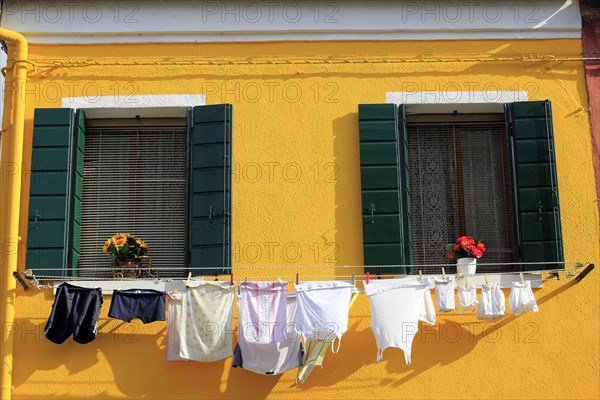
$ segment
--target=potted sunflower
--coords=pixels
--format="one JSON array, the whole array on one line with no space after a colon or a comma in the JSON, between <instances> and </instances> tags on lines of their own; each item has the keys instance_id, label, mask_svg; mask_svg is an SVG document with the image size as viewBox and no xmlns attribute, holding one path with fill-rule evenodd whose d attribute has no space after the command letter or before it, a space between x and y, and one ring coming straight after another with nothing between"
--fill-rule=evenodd
<instances>
[{"instance_id":1,"label":"potted sunflower","mask_svg":"<svg viewBox=\"0 0 600 400\"><path fill-rule=\"evenodd\" d=\"M126 233L117 233L106 241L103 247L103 252L111 257L113 261L113 275L117 274L121 275L138 276L135 271L139 271L142 258L148 254L149 248L147 244L141 239L132 234ZM130 274L126 274L124 270L131 267Z\"/></svg>"}]
</instances>

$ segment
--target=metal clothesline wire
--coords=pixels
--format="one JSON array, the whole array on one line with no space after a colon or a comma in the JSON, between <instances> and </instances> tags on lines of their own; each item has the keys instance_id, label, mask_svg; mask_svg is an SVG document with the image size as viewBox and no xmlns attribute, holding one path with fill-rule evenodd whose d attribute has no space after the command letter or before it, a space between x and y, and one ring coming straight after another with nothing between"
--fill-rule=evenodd
<instances>
[{"instance_id":1,"label":"metal clothesline wire","mask_svg":"<svg viewBox=\"0 0 600 400\"><path fill-rule=\"evenodd\" d=\"M189 279L186 277L152 277L126 278L116 279L112 277L60 277L44 275L39 275L34 278L40 280L71 281L116 281L138 281L142 280L149 281L183 281ZM554 274L575 272L587 264L578 263L574 268L562 268L541 270L527 271L493 272L486 272L471 274L457 274L464 278L480 276L503 275L517 275L521 273L530 274L540 274L545 273ZM303 280L312 279L332 278L339 279L357 279L366 278L367 274L355 274L353 275L299 275ZM240 282L249 278L254 280L277 279L295 279L296 275L250 275L241 280L235 280ZM375 280L379 277L388 277L397 278L411 276L419 276L415 274L374 274L370 277ZM434 274L421 274L424 276L438 276L442 273ZM542 281L552 280L556 278L543 278ZM219 276L211 274L205 276ZM225 276L230 274L221 274Z\"/></svg>"},{"instance_id":2,"label":"metal clothesline wire","mask_svg":"<svg viewBox=\"0 0 600 400\"><path fill-rule=\"evenodd\" d=\"M236 266L232 267L233 272L244 269L250 269L254 270L259 269L309 269L346 268L350 269L367 268L415 268L419 269L436 267L437 268L450 268L455 266L455 264L390 264L388 265L336 265L310 266L302 265L294 266L290 265L278 266ZM478 262L476 266L515 266L538 265L584 265L585 263L574 261L556 261L552 262L514 262L482 263ZM191 267L187 268L177 267L153 267L153 269L160 271L182 271L189 270L215 270L221 267L209 266L207 267ZM44 268L40 267L28 269L45 271L52 270L71 271L80 270L80 268L74 267L61 268L49 267ZM86 267L85 271L112 271L113 267L109 266L107 267ZM495 274L495 272L485 273L488 274ZM223 271L224 275L230 273ZM506 273L516 273L513 271Z\"/></svg>"}]
</instances>

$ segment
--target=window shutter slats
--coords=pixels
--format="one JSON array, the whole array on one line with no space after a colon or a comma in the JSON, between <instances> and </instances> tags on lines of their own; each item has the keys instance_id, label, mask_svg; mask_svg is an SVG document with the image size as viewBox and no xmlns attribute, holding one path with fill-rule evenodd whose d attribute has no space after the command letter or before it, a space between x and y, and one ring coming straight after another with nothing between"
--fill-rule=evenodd
<instances>
[{"instance_id":1,"label":"window shutter slats","mask_svg":"<svg viewBox=\"0 0 600 400\"><path fill-rule=\"evenodd\" d=\"M119 232L131 233L148 243L154 269L158 269L161 277L182 276L187 265L187 199L188 177L187 133L183 126L169 125L165 122L162 126L127 127L125 123L110 127L100 127L90 124L86 138L82 222L80 276L111 277L112 259L102 252L103 245L108 238Z\"/></svg>"},{"instance_id":2,"label":"window shutter slats","mask_svg":"<svg viewBox=\"0 0 600 400\"><path fill-rule=\"evenodd\" d=\"M75 275L73 268L77 267L79 248L78 236L79 232L81 201L77 176L81 176L82 156L80 149L84 140L84 132L76 129L76 115L73 109L36 109L34 116L29 208L28 213L28 233L26 263L27 268L34 269L39 276L60 276Z\"/></svg>"},{"instance_id":3,"label":"window shutter slats","mask_svg":"<svg viewBox=\"0 0 600 400\"><path fill-rule=\"evenodd\" d=\"M386 274L397 272L410 272L389 268L370 268L371 265L407 264L409 259L405 257L405 244L409 239L404 224L401 185L403 172L399 148L405 145L399 136L398 108L392 104L376 104L372 105L359 105L359 125L360 159L362 206L364 262L366 272Z\"/></svg>"},{"instance_id":4,"label":"window shutter slats","mask_svg":"<svg viewBox=\"0 0 600 400\"><path fill-rule=\"evenodd\" d=\"M560 262L564 261L561 227L553 133L551 106L550 101L519 102L508 105L511 123L513 152L515 161L515 175L516 197L515 206L519 232L517 236L520 241L520 259L524 262ZM524 270L544 269L552 265L524 266Z\"/></svg>"},{"instance_id":5,"label":"window shutter slats","mask_svg":"<svg viewBox=\"0 0 600 400\"><path fill-rule=\"evenodd\" d=\"M226 104L194 107L192 111L191 154L192 159L190 209L191 219L189 241L190 256L189 267L194 275L201 275L231 273L231 144L232 126L232 106Z\"/></svg>"}]
</instances>

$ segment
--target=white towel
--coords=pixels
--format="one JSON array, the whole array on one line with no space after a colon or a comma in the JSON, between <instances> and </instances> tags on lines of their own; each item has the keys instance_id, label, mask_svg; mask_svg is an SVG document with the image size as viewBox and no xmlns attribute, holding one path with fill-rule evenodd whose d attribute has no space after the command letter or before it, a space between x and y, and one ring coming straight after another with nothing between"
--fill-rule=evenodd
<instances>
[{"instance_id":1,"label":"white towel","mask_svg":"<svg viewBox=\"0 0 600 400\"><path fill-rule=\"evenodd\" d=\"M226 282L202 281L190 281L188 290L183 295L180 323L182 324L179 330L180 342L179 356L184 359L205 362L209 362L223 359L233 355L232 343L233 339L233 309L235 294L235 287Z\"/></svg>"}]
</instances>

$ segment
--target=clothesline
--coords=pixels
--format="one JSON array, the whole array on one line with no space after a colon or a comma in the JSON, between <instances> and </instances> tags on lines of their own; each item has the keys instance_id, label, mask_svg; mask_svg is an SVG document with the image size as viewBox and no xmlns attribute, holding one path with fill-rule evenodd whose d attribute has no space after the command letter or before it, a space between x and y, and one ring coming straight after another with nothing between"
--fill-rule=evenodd
<instances>
[{"instance_id":1,"label":"clothesline","mask_svg":"<svg viewBox=\"0 0 600 400\"><path fill-rule=\"evenodd\" d=\"M83 277L79 276L75 277L71 276L60 277L45 275L33 275L31 270L27 270L22 273L25 278L30 280L37 288L50 287L46 285L39 284L39 281L126 281L130 282L141 281L167 282L184 281L190 278L184 276L180 277L143 277L121 278L117 279L113 277ZM367 278L367 274L337 275L338 274L316 275L258 275L254 274L246 275L241 275L241 279L233 280L233 274L222 274L218 275L210 274L203 277L214 277L217 281L219 276L223 281L225 276L230 276L231 280L236 284L249 279L255 281L285 279L295 280L299 278L303 281L315 279L329 280L348 279L354 280ZM575 266L571 268L559 268L529 271L482 272L471 274L455 274L461 278L468 278L494 276L517 276L521 274L528 275L555 274L567 274L567 278L575 276L575 272L586 266L590 266L590 263L566 262L563 264L574 264ZM371 274L370 279L388 278L418 277L419 274ZM543 282L556 279L556 276L549 278L537 278L534 280ZM420 274L426 277L441 276L441 273L432 274ZM455 275L449 273L446 275ZM552 264L560 264L556 262Z\"/></svg>"},{"instance_id":2,"label":"clothesline","mask_svg":"<svg viewBox=\"0 0 600 400\"><path fill-rule=\"evenodd\" d=\"M253 265L241 266L234 266L232 270L251 269L308 269L345 268L350 269L369 268L409 268L418 269L438 267L450 268L456 266L456 264L389 264L387 265L324 265L320 266L310 265L300 265L296 266L292 265L257 266ZM585 264L577 261L555 261L553 262L502 262L492 263L478 262L477 266L506 266L551 265L577 265L582 266ZM80 268L76 268L36 267L31 270L54 270L71 271L80 270ZM104 267L86 267L85 271L112 271L113 266L106 266ZM168 271L180 271L188 269L180 267L154 267L152 269ZM190 267L191 270L214 270L222 267L209 266L207 267ZM491 272L487 274L493 274L497 272ZM514 273L511 270L506 272Z\"/></svg>"}]
</instances>

